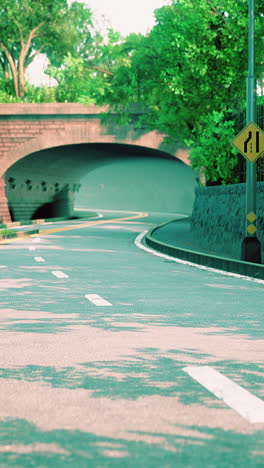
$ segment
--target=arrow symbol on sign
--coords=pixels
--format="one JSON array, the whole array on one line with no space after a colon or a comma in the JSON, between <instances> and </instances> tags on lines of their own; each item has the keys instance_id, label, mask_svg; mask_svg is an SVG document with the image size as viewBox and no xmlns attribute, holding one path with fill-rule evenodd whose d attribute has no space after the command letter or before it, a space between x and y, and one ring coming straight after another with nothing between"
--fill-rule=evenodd
<instances>
[{"instance_id":1,"label":"arrow symbol on sign","mask_svg":"<svg viewBox=\"0 0 264 468\"><path fill-rule=\"evenodd\" d=\"M248 134L248 138L245 140L244 145L244 152L247 153L248 144L252 138L252 131L249 131ZM252 151L252 144L251 146L251 153Z\"/></svg>"}]
</instances>

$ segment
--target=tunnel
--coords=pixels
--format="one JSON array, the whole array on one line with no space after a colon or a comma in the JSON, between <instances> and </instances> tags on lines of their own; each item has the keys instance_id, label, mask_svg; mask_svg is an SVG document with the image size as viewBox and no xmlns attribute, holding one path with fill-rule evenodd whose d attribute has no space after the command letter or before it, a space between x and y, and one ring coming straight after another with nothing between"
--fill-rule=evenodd
<instances>
[{"instance_id":1,"label":"tunnel","mask_svg":"<svg viewBox=\"0 0 264 468\"><path fill-rule=\"evenodd\" d=\"M178 213L191 214L194 197L194 190L196 183L196 174L191 168L178 159L164 152L143 147L122 144L90 143L55 147L32 153L21 159L8 169L5 175L6 187L6 193L10 212L13 220L48 218L64 216L69 217L85 210L116 210Z\"/></svg>"}]
</instances>

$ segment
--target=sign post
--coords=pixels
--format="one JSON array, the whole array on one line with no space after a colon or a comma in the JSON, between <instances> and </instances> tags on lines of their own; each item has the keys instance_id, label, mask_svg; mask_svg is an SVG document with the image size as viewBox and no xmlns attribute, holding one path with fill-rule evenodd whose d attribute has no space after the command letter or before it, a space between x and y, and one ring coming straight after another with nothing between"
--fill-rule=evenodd
<instances>
[{"instance_id":1,"label":"sign post","mask_svg":"<svg viewBox=\"0 0 264 468\"><path fill-rule=\"evenodd\" d=\"M241 260L257 263L261 263L261 245L256 233L257 232L256 223L257 218L256 211L256 160L260 157L264 150L264 132L255 124L256 116L256 87L255 64L254 33L254 12L255 0L249 0L249 19L248 62L247 95L247 104L246 123L247 125L233 141L234 146L247 158L246 167L246 235L242 243Z\"/></svg>"}]
</instances>

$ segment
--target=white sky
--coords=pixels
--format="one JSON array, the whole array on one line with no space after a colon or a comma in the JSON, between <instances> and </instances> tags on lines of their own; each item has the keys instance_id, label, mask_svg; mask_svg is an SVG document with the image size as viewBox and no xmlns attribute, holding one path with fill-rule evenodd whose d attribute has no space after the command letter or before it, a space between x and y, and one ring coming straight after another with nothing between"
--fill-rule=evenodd
<instances>
[{"instance_id":1,"label":"white sky","mask_svg":"<svg viewBox=\"0 0 264 468\"><path fill-rule=\"evenodd\" d=\"M131 32L139 32L146 33L154 24L154 10L161 7L166 4L169 0L82 0L86 5L97 12L106 16L110 20L112 27L123 35L127 35Z\"/></svg>"},{"instance_id":2,"label":"white sky","mask_svg":"<svg viewBox=\"0 0 264 468\"><path fill-rule=\"evenodd\" d=\"M144 34L152 28L155 23L154 14L154 10L171 2L168 0L83 0L83 2L93 11L99 15L103 15L108 19L111 26L115 30L120 32L124 36L125 36L132 32L140 33L140 32ZM45 57L43 55L38 57L30 66L28 70L27 76L30 82L37 85L43 84L52 85L52 80L43 73L46 65Z\"/></svg>"}]
</instances>

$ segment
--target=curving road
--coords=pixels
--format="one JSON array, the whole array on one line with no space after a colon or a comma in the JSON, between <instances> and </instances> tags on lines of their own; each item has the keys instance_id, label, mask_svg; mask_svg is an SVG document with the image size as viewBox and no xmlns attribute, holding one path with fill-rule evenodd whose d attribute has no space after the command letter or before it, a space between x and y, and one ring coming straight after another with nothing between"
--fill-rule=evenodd
<instances>
[{"instance_id":1,"label":"curving road","mask_svg":"<svg viewBox=\"0 0 264 468\"><path fill-rule=\"evenodd\" d=\"M0 417L0 467L36 467L256 467L264 464L264 407L263 284L198 269L144 251L138 244L142 232L175 216L143 213L105 212L93 220L46 224L41 235L4 243L0 246L1 342Z\"/></svg>"}]
</instances>

